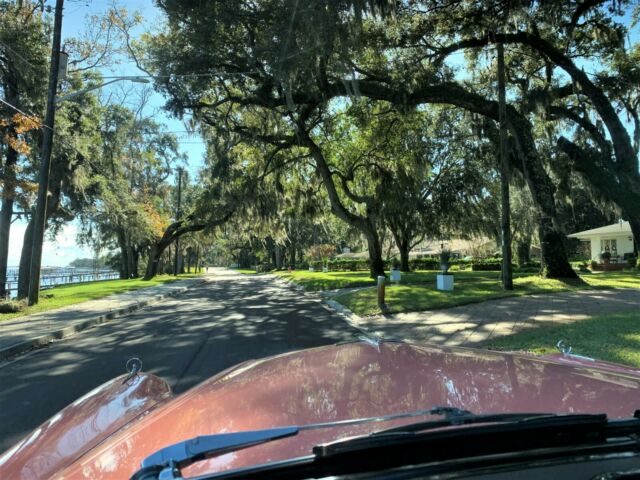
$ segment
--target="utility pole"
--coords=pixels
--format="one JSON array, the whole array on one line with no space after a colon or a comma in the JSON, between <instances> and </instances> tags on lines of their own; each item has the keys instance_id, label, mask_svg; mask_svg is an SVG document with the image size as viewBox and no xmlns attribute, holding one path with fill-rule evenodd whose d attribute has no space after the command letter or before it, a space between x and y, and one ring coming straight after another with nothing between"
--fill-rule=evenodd
<instances>
[{"instance_id":1,"label":"utility pole","mask_svg":"<svg viewBox=\"0 0 640 480\"><path fill-rule=\"evenodd\" d=\"M182 173L183 171L181 167L177 167L178 177L177 203L176 221L179 221L181 216L181 193ZM178 273L179 263L179 243L180 239L178 235L175 241L175 248L174 271L174 275L177 276L179 272Z\"/></svg>"},{"instance_id":2,"label":"utility pole","mask_svg":"<svg viewBox=\"0 0 640 480\"><path fill-rule=\"evenodd\" d=\"M63 7L64 0L56 0L53 39L49 77L47 108L44 123L37 200L34 216L33 237L29 274L28 305L38 304L40 284L40 274L42 255L42 251L46 221L47 200L55 117L55 98L57 89L60 60L61 31Z\"/></svg>"},{"instance_id":3,"label":"utility pole","mask_svg":"<svg viewBox=\"0 0 640 480\"><path fill-rule=\"evenodd\" d=\"M502 260L502 281L504 290L513 290L512 260L511 241L510 218L509 166L508 162L507 143L506 110L505 76L504 57L504 47L502 43L497 43L498 94L499 114L500 169L501 187L501 206Z\"/></svg>"}]
</instances>

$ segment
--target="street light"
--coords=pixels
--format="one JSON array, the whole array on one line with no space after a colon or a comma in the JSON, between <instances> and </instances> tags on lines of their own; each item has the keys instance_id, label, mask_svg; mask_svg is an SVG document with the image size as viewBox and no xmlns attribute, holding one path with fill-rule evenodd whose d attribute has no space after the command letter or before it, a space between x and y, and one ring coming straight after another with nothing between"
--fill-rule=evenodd
<instances>
[{"instance_id":1,"label":"street light","mask_svg":"<svg viewBox=\"0 0 640 480\"><path fill-rule=\"evenodd\" d=\"M61 97L55 96L54 103L58 104L64 101L72 99L77 97L86 93L120 81L126 80L137 83L149 83L149 80L143 77L137 76L122 76L109 81L99 85L95 85L69 94Z\"/></svg>"},{"instance_id":2,"label":"street light","mask_svg":"<svg viewBox=\"0 0 640 480\"><path fill-rule=\"evenodd\" d=\"M58 82L61 56L60 45L63 0L56 0L56 12L54 26L54 39L52 49L52 60L50 68L49 91L43 134L41 153L41 160L36 207L34 214L34 223L29 274L28 305L37 304L39 297L41 261L46 219L47 199L51 161L51 154L54 130L55 112L55 105L85 93L122 80L127 80L139 83L149 83L148 79L136 76L125 76L116 78L100 85L96 85L61 97L55 96Z\"/></svg>"}]
</instances>

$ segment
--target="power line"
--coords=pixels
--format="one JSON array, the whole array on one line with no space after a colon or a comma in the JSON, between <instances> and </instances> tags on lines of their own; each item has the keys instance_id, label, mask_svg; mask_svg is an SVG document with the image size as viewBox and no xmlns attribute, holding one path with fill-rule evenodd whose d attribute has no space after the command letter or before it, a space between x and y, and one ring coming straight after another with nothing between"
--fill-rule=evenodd
<instances>
[{"instance_id":1,"label":"power line","mask_svg":"<svg viewBox=\"0 0 640 480\"><path fill-rule=\"evenodd\" d=\"M18 113L38 123L42 123L40 119L34 115L28 114L17 107L8 102L1 98L0 97L0 102L11 108ZM48 128L52 130L53 132L52 128L42 124L40 128Z\"/></svg>"}]
</instances>

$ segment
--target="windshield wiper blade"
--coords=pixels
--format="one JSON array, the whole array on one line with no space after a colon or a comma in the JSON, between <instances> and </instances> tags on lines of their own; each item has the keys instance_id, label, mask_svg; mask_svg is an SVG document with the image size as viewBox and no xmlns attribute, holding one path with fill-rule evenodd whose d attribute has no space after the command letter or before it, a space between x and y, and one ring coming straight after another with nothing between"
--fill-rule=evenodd
<instances>
[{"instance_id":1,"label":"windshield wiper blade","mask_svg":"<svg viewBox=\"0 0 640 480\"><path fill-rule=\"evenodd\" d=\"M495 433L520 431L533 433L532 440L540 438L536 434L550 431L563 432L569 434L587 432L600 432L603 436L607 423L607 416L603 414L499 414L493 415L461 416L452 420L425 422L375 432L365 435L343 439L326 444L314 446L313 452L316 457L327 457L426 439L430 440L438 437L449 438L462 436L468 437L489 432ZM464 428L437 430L442 427L462 425L482 423L487 425L473 429Z\"/></svg>"},{"instance_id":2,"label":"windshield wiper blade","mask_svg":"<svg viewBox=\"0 0 640 480\"><path fill-rule=\"evenodd\" d=\"M472 415L469 411L447 406L437 406L429 409L372 417L285 427L254 431L230 433L202 436L177 443L161 449L144 459L140 470L131 477L132 480L181 479L180 470L185 467L199 460L283 438L296 435L301 431L345 426L377 422L384 422L398 419L432 415L443 415L447 420L463 416Z\"/></svg>"},{"instance_id":3,"label":"windshield wiper blade","mask_svg":"<svg viewBox=\"0 0 640 480\"><path fill-rule=\"evenodd\" d=\"M441 420L418 422L373 432L368 435L373 436L384 435L396 433L411 433L439 428L448 426L452 426L483 423L500 423L520 421L544 417L557 417L561 414L543 413L522 413L479 414L477 415L471 413L455 414L448 415L445 419Z\"/></svg>"}]
</instances>

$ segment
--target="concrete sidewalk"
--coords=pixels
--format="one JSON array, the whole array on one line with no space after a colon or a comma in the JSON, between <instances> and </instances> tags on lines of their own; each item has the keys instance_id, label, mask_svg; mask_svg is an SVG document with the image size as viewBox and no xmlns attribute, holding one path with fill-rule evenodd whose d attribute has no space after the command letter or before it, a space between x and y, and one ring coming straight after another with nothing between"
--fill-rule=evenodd
<instances>
[{"instance_id":1,"label":"concrete sidewalk","mask_svg":"<svg viewBox=\"0 0 640 480\"><path fill-rule=\"evenodd\" d=\"M565 323L586 319L592 316L638 309L640 317L640 289L617 289L615 290L595 290L522 296L489 301L446 309L410 313L362 317L351 315L349 321L357 327L385 338L427 342L453 346L460 345L475 346L492 338L510 335L529 328L552 324Z\"/></svg>"},{"instance_id":2,"label":"concrete sidewalk","mask_svg":"<svg viewBox=\"0 0 640 480\"><path fill-rule=\"evenodd\" d=\"M0 322L0 361L16 355L47 344L54 340L67 337L75 333L137 310L171 296L179 294L191 287L205 281L205 277L178 281L114 295L95 300L88 301L53 310L24 316Z\"/></svg>"}]
</instances>

